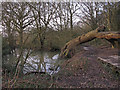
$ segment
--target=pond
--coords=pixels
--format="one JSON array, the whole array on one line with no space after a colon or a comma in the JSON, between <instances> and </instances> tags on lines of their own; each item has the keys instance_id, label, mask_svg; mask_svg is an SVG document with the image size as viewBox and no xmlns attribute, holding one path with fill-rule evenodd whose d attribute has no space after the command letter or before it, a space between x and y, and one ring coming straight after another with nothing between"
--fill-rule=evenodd
<instances>
[{"instance_id":1,"label":"pond","mask_svg":"<svg viewBox=\"0 0 120 90\"><path fill-rule=\"evenodd\" d=\"M23 73L25 74L29 72L45 72L51 75L52 74L56 73L60 70L60 66L59 66L62 62L64 60L60 60L58 59L59 55L59 52L53 52L39 51L35 51L33 52L31 53L33 54L30 54L26 61L25 65L24 63ZM13 65L15 65L17 61L15 61L19 55L19 53L18 55L19 50L15 50L17 51L16 53L18 54L13 53L15 54L7 55L5 59L6 59L5 61L7 60L6 64L7 63ZM23 58L25 59L27 52L27 50L25 50L23 54Z\"/></svg>"}]
</instances>

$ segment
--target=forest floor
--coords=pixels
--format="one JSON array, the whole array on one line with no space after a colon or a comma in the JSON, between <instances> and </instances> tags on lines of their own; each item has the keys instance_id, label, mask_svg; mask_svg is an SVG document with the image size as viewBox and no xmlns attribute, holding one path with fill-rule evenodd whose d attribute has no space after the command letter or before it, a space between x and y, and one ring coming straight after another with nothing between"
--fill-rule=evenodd
<instances>
[{"instance_id":1,"label":"forest floor","mask_svg":"<svg viewBox=\"0 0 120 90\"><path fill-rule=\"evenodd\" d=\"M71 58L67 60L63 61L60 71L52 76L44 74L42 75L38 73L39 74L32 74L19 77L16 81L17 82L12 82L14 83L12 87L17 88L117 88L119 87L120 89L120 82L119 84L120 78L120 72L116 72L116 71L105 64L101 63L100 59L99 61L98 58L99 57L104 57L114 56L118 56L118 49L114 49L110 47L106 46L98 47L92 46L88 46L82 45L84 46L80 46L78 50L77 48L77 53ZM6 78L6 75L3 75L3 82L2 87L4 88L8 88L13 84L7 83L6 82L11 78Z\"/></svg>"},{"instance_id":2,"label":"forest floor","mask_svg":"<svg viewBox=\"0 0 120 90\"><path fill-rule=\"evenodd\" d=\"M100 59L99 61L98 58L99 57L106 57L106 58L110 56L118 56L118 49L114 49L110 47L102 46L103 47L86 46L88 47L84 47L76 54L70 59L65 61L65 62L61 67L63 68L57 74L58 79L57 77L56 84L57 86L63 88L117 88L119 87L120 89L120 82L119 84L120 78L120 73L115 71L116 70L111 69L112 67L111 68L105 64L101 63ZM118 58L117 59L118 61Z\"/></svg>"}]
</instances>

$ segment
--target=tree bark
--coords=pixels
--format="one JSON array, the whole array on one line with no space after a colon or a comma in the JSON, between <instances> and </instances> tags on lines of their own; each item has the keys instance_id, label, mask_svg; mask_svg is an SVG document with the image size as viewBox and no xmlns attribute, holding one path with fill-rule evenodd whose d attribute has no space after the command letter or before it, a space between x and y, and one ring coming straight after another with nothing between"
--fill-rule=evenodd
<instances>
[{"instance_id":1,"label":"tree bark","mask_svg":"<svg viewBox=\"0 0 120 90\"><path fill-rule=\"evenodd\" d=\"M74 55L74 50L75 46L76 46L83 43L88 42L96 38L98 38L105 39L112 43L113 46L116 47L114 46L119 47L119 43L120 42L116 43L117 39L119 42L120 38L120 33L118 32L104 32L105 28L105 26L101 26L96 29L87 33L88 34L83 34L82 36L78 36L78 37L74 39L69 41L69 42L65 44L65 46L61 49L60 58L71 57Z\"/></svg>"}]
</instances>

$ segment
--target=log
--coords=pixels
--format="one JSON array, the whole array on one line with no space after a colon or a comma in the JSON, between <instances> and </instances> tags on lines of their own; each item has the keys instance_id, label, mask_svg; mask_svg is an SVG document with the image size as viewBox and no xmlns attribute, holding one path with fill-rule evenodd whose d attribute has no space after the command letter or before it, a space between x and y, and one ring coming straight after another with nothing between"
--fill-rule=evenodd
<instances>
[{"instance_id":1,"label":"log","mask_svg":"<svg viewBox=\"0 0 120 90\"><path fill-rule=\"evenodd\" d=\"M116 45L116 41L120 41L120 33L118 32L104 32L105 30L105 26L100 26L96 29L91 31L86 34L81 35L83 36L78 36L77 38L73 39L66 43L62 49L61 48L60 58L71 57L73 56L75 51L74 48L78 45L83 43L88 42L96 38L106 39L107 40L112 43L113 46L115 46L119 47L120 44L118 42Z\"/></svg>"},{"instance_id":2,"label":"log","mask_svg":"<svg viewBox=\"0 0 120 90\"><path fill-rule=\"evenodd\" d=\"M96 38L106 39L108 41L112 44L112 48L116 48L120 49L120 32L117 32L113 31L115 32L112 31L110 32L101 32L96 35Z\"/></svg>"}]
</instances>

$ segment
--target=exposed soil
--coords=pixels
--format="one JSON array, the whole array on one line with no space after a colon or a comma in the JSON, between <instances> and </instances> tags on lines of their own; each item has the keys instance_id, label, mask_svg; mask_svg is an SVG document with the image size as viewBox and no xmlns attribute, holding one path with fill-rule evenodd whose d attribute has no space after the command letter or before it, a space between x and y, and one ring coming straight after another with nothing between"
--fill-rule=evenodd
<instances>
[{"instance_id":1,"label":"exposed soil","mask_svg":"<svg viewBox=\"0 0 120 90\"><path fill-rule=\"evenodd\" d=\"M17 80L13 87L20 88L57 88L120 88L120 82L119 84L120 79L119 74L118 78L115 77L116 73L112 73L108 72L104 66L104 63L103 65L99 59L98 61L98 57L102 57L106 58L110 56L117 55L118 57L118 49L114 49L110 47L106 46L100 47L90 46L86 46L86 47L81 46L78 51L73 57L68 60L63 61L63 63L61 66L61 67L60 71L56 74L52 76L46 74L42 74L42 75L38 73L35 74L25 75L25 77L21 77L17 79ZM10 85L5 82L10 78L6 79L5 77L6 77L4 74L3 79L3 83L2 87L6 88Z\"/></svg>"},{"instance_id":2,"label":"exposed soil","mask_svg":"<svg viewBox=\"0 0 120 90\"><path fill-rule=\"evenodd\" d=\"M120 79L120 78L118 78L116 79L113 74L109 73L105 68L101 62L97 59L99 56L106 57L113 55L118 55L118 49L114 49L110 47L109 48L104 46L102 47L96 47L88 46L87 49L89 50L85 50L81 47L82 48L81 51L76 54L70 59L65 61L61 68L62 68L60 72L57 74L58 78L57 77L56 83L58 87L67 88L116 88L120 87L119 83Z\"/></svg>"}]
</instances>

